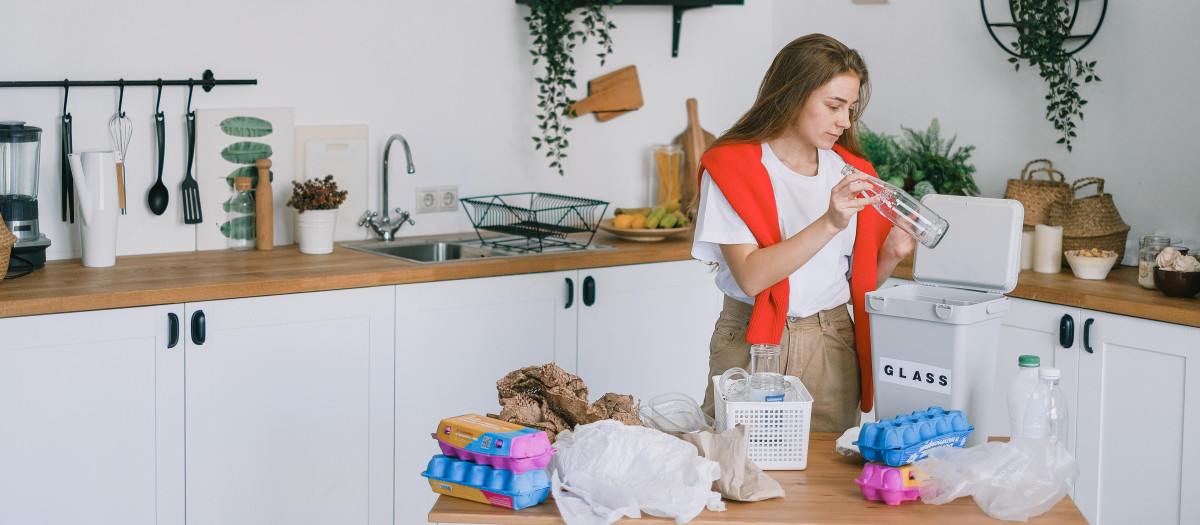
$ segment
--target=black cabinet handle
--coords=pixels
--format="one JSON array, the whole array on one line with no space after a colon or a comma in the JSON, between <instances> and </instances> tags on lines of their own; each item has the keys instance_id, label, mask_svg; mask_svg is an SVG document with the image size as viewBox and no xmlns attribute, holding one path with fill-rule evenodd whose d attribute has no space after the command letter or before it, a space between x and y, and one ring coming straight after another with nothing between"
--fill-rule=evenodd
<instances>
[{"instance_id":1,"label":"black cabinet handle","mask_svg":"<svg viewBox=\"0 0 1200 525\"><path fill-rule=\"evenodd\" d=\"M574 293L574 284L572 278L564 278L567 286L567 299L565 304L564 309L569 309L573 305Z\"/></svg>"},{"instance_id":2,"label":"black cabinet handle","mask_svg":"<svg viewBox=\"0 0 1200 525\"><path fill-rule=\"evenodd\" d=\"M595 301L595 280L591 275L584 278L582 294L583 303L587 306L592 306Z\"/></svg>"},{"instance_id":3,"label":"black cabinet handle","mask_svg":"<svg viewBox=\"0 0 1200 525\"><path fill-rule=\"evenodd\" d=\"M173 348L179 343L179 321L178 316L174 313L168 313L168 339L167 348Z\"/></svg>"},{"instance_id":4,"label":"black cabinet handle","mask_svg":"<svg viewBox=\"0 0 1200 525\"><path fill-rule=\"evenodd\" d=\"M206 339L205 320L205 316L202 310L198 310L191 316L191 339L194 344L199 345L203 345Z\"/></svg>"},{"instance_id":5,"label":"black cabinet handle","mask_svg":"<svg viewBox=\"0 0 1200 525\"><path fill-rule=\"evenodd\" d=\"M1089 353L1094 353L1094 352L1090 345L1090 328L1094 322L1094 318L1089 318L1084 322L1083 333L1083 345L1085 350Z\"/></svg>"},{"instance_id":6,"label":"black cabinet handle","mask_svg":"<svg viewBox=\"0 0 1200 525\"><path fill-rule=\"evenodd\" d=\"M1064 314L1060 320L1059 333L1059 344L1064 348L1069 348L1073 345L1074 337L1074 322L1072 317L1068 314Z\"/></svg>"}]
</instances>

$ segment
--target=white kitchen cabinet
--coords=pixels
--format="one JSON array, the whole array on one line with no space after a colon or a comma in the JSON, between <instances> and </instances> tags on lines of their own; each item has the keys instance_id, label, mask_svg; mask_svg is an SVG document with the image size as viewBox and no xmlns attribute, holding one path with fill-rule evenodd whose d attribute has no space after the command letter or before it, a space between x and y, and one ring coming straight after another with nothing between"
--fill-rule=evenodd
<instances>
[{"instance_id":1,"label":"white kitchen cabinet","mask_svg":"<svg viewBox=\"0 0 1200 525\"><path fill-rule=\"evenodd\" d=\"M192 303L187 303L186 398L186 520L189 525L279 524L392 524L391 494L393 471L393 287L380 287ZM197 318L202 315L205 329L201 338Z\"/></svg>"},{"instance_id":2,"label":"white kitchen cabinet","mask_svg":"<svg viewBox=\"0 0 1200 525\"><path fill-rule=\"evenodd\" d=\"M1071 418L1068 447L1076 458L1081 472L1071 496L1091 525L1126 523L1191 523L1200 520L1200 503L1183 495L1200 493L1200 473L1182 466L1200 464L1200 363L1194 344L1200 337L1200 329L1191 327L1014 298L1003 320L993 408L988 420L992 435L1008 435L1007 393L1016 373L1016 357L1023 354L1039 355L1043 365L1062 369L1062 385ZM1060 328L1064 316L1070 317L1074 333L1064 334L1060 345Z\"/></svg>"},{"instance_id":3,"label":"white kitchen cabinet","mask_svg":"<svg viewBox=\"0 0 1200 525\"><path fill-rule=\"evenodd\" d=\"M565 370L578 375L587 383L591 402L608 392L633 394L638 400L669 391L682 391L698 399L703 395L708 341L722 301L706 265L697 261L669 262L402 285L396 286L397 377L396 480L395 501L396 523L421 523L437 496L420 473L439 450L431 435L440 419L463 414L500 412L495 383L510 371L553 361Z\"/></svg>"},{"instance_id":4,"label":"white kitchen cabinet","mask_svg":"<svg viewBox=\"0 0 1200 525\"><path fill-rule=\"evenodd\" d=\"M1200 339L1200 329L1191 327L1084 310L1085 323L1094 318L1088 339L1093 352L1080 354L1076 453L1081 474L1075 488L1075 502L1092 525L1135 523L1200 523L1200 505L1195 496L1200 493L1200 438L1200 354L1196 344Z\"/></svg>"},{"instance_id":5,"label":"white kitchen cabinet","mask_svg":"<svg viewBox=\"0 0 1200 525\"><path fill-rule=\"evenodd\" d=\"M172 305L0 319L0 523L78 524L83 523L128 525L182 523L184 507L183 342L169 347L168 314L180 318L182 307Z\"/></svg>"},{"instance_id":6,"label":"white kitchen cabinet","mask_svg":"<svg viewBox=\"0 0 1200 525\"><path fill-rule=\"evenodd\" d=\"M700 402L707 386L709 345L715 323L721 311L723 296L713 281L715 275L707 264L696 260L579 270L581 281L578 338L578 375L585 380L593 400L608 392L630 394L642 401L670 392L681 392ZM582 294L587 291L590 278L594 284L594 300L590 301Z\"/></svg>"}]
</instances>

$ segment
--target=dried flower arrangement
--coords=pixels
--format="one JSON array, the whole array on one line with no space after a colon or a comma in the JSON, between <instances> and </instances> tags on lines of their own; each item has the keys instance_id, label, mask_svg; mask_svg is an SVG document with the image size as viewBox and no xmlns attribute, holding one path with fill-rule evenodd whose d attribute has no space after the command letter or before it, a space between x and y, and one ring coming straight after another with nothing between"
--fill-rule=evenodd
<instances>
[{"instance_id":1,"label":"dried flower arrangement","mask_svg":"<svg viewBox=\"0 0 1200 525\"><path fill-rule=\"evenodd\" d=\"M296 209L299 213L309 210L329 210L336 209L345 201L348 191L338 191L337 183L333 179L333 175L329 174L323 179L311 179L301 183L293 181L293 192L291 197L285 205Z\"/></svg>"}]
</instances>

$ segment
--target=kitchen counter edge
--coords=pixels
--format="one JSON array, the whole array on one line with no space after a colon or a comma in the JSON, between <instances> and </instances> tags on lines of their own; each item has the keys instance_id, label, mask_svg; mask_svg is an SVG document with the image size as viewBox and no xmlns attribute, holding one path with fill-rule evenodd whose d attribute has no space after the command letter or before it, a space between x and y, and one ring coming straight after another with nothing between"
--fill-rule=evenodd
<instances>
[{"instance_id":1,"label":"kitchen counter edge","mask_svg":"<svg viewBox=\"0 0 1200 525\"><path fill-rule=\"evenodd\" d=\"M125 256L118 257L116 265L108 268L84 268L78 259L52 261L30 275L0 282L0 318L332 290L674 261L690 259L691 237L683 236L650 243L625 240L600 232L593 241L613 248L511 258L486 258L434 264L411 263L336 246L331 255L302 255L296 246L277 246L273 251L243 251L221 250ZM1104 281L1076 280L1067 268L1055 275L1021 271L1016 288L1008 296L1196 327L1200 327L1200 299L1167 298L1156 290L1142 289L1137 283L1136 267L1116 267ZM901 262L892 276L912 280L911 258Z\"/></svg>"}]
</instances>

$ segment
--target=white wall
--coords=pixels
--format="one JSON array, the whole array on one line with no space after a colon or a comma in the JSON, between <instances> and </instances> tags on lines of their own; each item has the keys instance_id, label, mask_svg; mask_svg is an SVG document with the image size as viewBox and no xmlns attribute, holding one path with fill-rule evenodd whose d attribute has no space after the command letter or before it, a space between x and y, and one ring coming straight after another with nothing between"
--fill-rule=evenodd
<instances>
[{"instance_id":1,"label":"white wall","mask_svg":"<svg viewBox=\"0 0 1200 525\"><path fill-rule=\"evenodd\" d=\"M1128 238L1133 241L1156 230L1190 242L1194 250L1200 237L1200 179L1194 174L1200 161L1199 133L1200 107L1195 101L1200 72L1196 67L1200 38L1192 26L1200 17L1200 3L1151 0L1135 2L1111 1L1098 35L1078 56L1097 63L1096 70L1103 82L1081 85L1080 94L1088 101L1071 154L1055 142L1059 137L1044 116L1046 85L1034 71L1024 66L1018 74L986 31L978 2L958 0L895 0L883 5L856 5L848 1L776 1L773 16L773 48L778 49L794 38L812 32L826 32L860 51L868 62L874 91L863 120L874 130L900 135L900 126L924 130L935 116L940 121L943 137L958 136L957 144L977 146L971 158L983 196L1002 197L1007 179L1018 177L1026 161L1046 157L1071 180L1100 176L1123 218L1132 228ZM1087 16L1099 16L1099 0L1082 0L1079 33ZM994 21L1007 16L1006 2L988 0L988 16ZM1095 194L1093 190L1080 190L1079 197ZM1010 33L1002 41L1015 40Z\"/></svg>"},{"instance_id":2,"label":"white wall","mask_svg":"<svg viewBox=\"0 0 1200 525\"><path fill-rule=\"evenodd\" d=\"M5 55L2 80L195 78L209 68L220 78L257 78L258 86L219 86L209 93L196 90L193 108L294 106L297 125L366 123L372 132L368 206L377 208L380 155L385 137L402 132L412 146L417 174L394 173L389 183L391 205L413 209L415 187L458 184L461 196L542 190L603 199L617 206L640 203L647 190L650 145L670 141L686 127L685 99L697 97L703 127L718 135L749 107L766 66L783 43L808 32L826 32L863 52L873 73L875 93L865 119L874 129L899 134L899 126L923 128L937 116L946 135L977 147L972 160L985 195L998 197L1028 159L1048 157L1070 178L1101 176L1135 237L1156 229L1186 239L1200 239L1200 178L1190 175L1200 157L1194 122L1200 111L1189 99L1200 77L1194 65L1200 43L1188 24L1200 14L1200 4L1161 1L1113 2L1099 36L1081 55L1095 61L1103 83L1082 89L1090 103L1072 154L1053 144L1056 137L1042 115L1044 83L1031 72L1015 73L984 28L977 3L959 0L897 0L885 5L856 5L847 0L747 0L745 5L696 9L685 12L679 58L670 58L671 12L667 6L624 6L613 10L615 52L603 68L593 58L594 44L582 46L577 57L579 99L586 95L586 80L631 64L637 65L645 102L643 109L601 124L589 115L573 121L566 177L559 177L529 139L536 131L534 70L529 63L526 8L509 0L275 1L260 0L68 2L0 1L11 51ZM155 88L126 88L125 109L136 125L127 163L129 212L120 219L118 255L194 250L194 227L183 225L177 195L185 160L183 117L186 88L166 88L162 100L169 128L165 180L173 195L165 216L152 216L143 203L155 169L152 123ZM50 259L79 257L78 227L60 222L57 130L63 90L51 88L0 88L0 120L23 120L44 129L40 200L43 231L51 238ZM107 121L116 107L117 88L73 88L69 94L76 150L108 149ZM465 213L416 214L416 225L401 231L408 236L471 230ZM345 210L350 219L363 210Z\"/></svg>"},{"instance_id":3,"label":"white wall","mask_svg":"<svg viewBox=\"0 0 1200 525\"><path fill-rule=\"evenodd\" d=\"M586 81L630 64L638 66L645 107L602 124L589 115L573 121L565 177L547 168L543 153L534 151L536 93L525 18L529 9L510 0L271 1L257 0L190 2L155 0L121 0L107 2L41 2L0 0L9 50L3 62L2 80L95 80L199 77L206 68L225 79L256 78L258 86L218 86L208 93L196 89L193 108L295 107L296 125L367 123L371 133L369 208L379 208L377 190L383 142L392 133L403 133L412 147L417 174L392 169L389 184L391 206L413 209L415 187L458 184L461 197L534 190L610 200L614 206L641 204L647 193L650 146L671 141L686 127L686 98L698 97L701 122L717 134L751 104L759 78L773 54L767 29L773 4L767 0L749 0L746 5L694 9L685 13L679 58L670 57L672 17L669 6L628 6L613 10L615 52L601 68L593 42L580 47L576 60L579 99L586 96ZM187 88L165 88L162 102L168 125L165 182L172 192L169 210L161 217L149 213L143 201L156 173L153 120L156 87L126 87L124 108L135 124L127 167L128 214L120 218L118 255L193 250L195 245L194 227L182 224L178 190L185 164L184 110ZM39 200L42 231L52 240L49 259L79 258L78 226L60 221L58 120L64 93L58 88L0 88L0 120L22 120L44 129ZM76 151L110 149L106 122L116 108L117 88L72 88L69 97ZM414 215L417 225L402 229L402 236L471 231L465 212ZM341 220L356 220L364 210L346 210Z\"/></svg>"}]
</instances>

